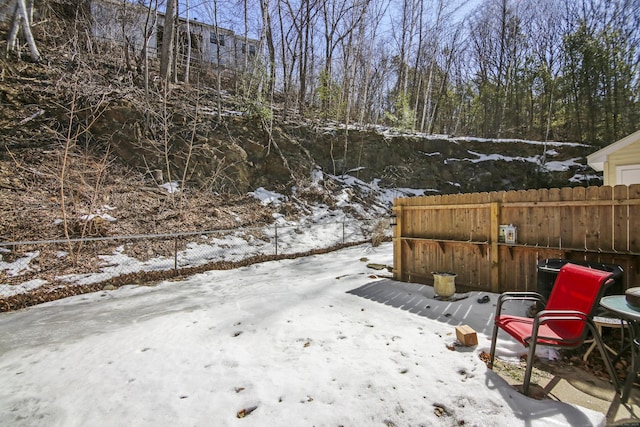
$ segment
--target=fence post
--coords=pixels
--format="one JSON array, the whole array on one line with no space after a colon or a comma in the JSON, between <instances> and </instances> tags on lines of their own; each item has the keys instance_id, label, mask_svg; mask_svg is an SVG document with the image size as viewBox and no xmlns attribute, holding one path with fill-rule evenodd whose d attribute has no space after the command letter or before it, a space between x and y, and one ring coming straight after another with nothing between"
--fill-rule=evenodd
<instances>
[{"instance_id":1,"label":"fence post","mask_svg":"<svg viewBox=\"0 0 640 427\"><path fill-rule=\"evenodd\" d=\"M403 228L402 224L403 220L403 205L396 205L394 200L394 206L391 211L396 215L396 224L393 230L393 276L394 280L403 281L405 276L403 273L403 268L402 249L402 232Z\"/></svg>"},{"instance_id":2,"label":"fence post","mask_svg":"<svg viewBox=\"0 0 640 427\"><path fill-rule=\"evenodd\" d=\"M491 280L490 287L492 292L499 293L501 289L500 282L500 263L498 239L499 234L500 212L500 203L496 202L492 202L490 206L490 218L491 223L490 228L490 260L491 264L490 269L490 274Z\"/></svg>"},{"instance_id":3,"label":"fence post","mask_svg":"<svg viewBox=\"0 0 640 427\"><path fill-rule=\"evenodd\" d=\"M277 223L274 224L275 230L275 254L277 257L278 253L278 230Z\"/></svg>"},{"instance_id":4,"label":"fence post","mask_svg":"<svg viewBox=\"0 0 640 427\"><path fill-rule=\"evenodd\" d=\"M342 244L345 244L345 219L343 219L342 226Z\"/></svg>"}]
</instances>

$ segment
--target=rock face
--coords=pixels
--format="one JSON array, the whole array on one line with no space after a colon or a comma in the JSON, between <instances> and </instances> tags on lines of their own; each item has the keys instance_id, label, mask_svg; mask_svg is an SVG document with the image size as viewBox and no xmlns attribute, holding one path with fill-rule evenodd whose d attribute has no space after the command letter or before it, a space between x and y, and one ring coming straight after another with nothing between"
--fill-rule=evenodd
<instances>
[{"instance_id":1,"label":"rock face","mask_svg":"<svg viewBox=\"0 0 640 427\"><path fill-rule=\"evenodd\" d=\"M540 143L521 141L496 141L471 138L457 138L410 135L387 136L373 131L349 131L347 135L343 131L334 133L323 133L304 145L324 170L339 174L346 171L368 182L376 178L380 179L379 185L386 187L404 187L430 189L435 192L448 193L511 190L580 185L601 183L596 177L580 180L581 175L585 173L585 156L590 152L588 147L576 144L557 144L546 146ZM345 156L345 140L348 144ZM334 159L329 155L334 152Z\"/></svg>"},{"instance_id":2,"label":"rock face","mask_svg":"<svg viewBox=\"0 0 640 427\"><path fill-rule=\"evenodd\" d=\"M590 152L587 146L576 144L549 144L512 140L483 140L475 138L456 138L398 133L394 135L371 129L345 131L339 128L320 128L309 125L284 125L272 128L270 136L260 122L244 116L226 118L224 126L200 119L195 133L188 135L189 123L171 123L170 142L166 145L149 135L143 136L139 126L144 117L131 106L117 105L105 112L92 130L96 139L109 135L114 150L125 163L138 168L167 170L167 160L171 165L171 179L181 180L184 174L189 182L221 191L247 192L260 186L278 188L289 186L301 178L308 177L313 167L320 166L325 173L336 175L349 174L367 182L375 180L380 187L404 187L428 190L433 193L477 192L599 184L599 178L580 178L585 172L585 156Z\"/></svg>"}]
</instances>

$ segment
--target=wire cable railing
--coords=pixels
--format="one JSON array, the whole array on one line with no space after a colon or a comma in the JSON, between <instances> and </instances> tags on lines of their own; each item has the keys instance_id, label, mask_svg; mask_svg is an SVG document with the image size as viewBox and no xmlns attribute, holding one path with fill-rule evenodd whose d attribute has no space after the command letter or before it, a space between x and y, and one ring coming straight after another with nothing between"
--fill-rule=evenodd
<instances>
[{"instance_id":1,"label":"wire cable railing","mask_svg":"<svg viewBox=\"0 0 640 427\"><path fill-rule=\"evenodd\" d=\"M70 295L115 288L123 285L157 281L217 269L230 269L265 261L292 258L327 252L350 246L370 242L376 245L392 236L387 218L300 224L273 224L269 226L230 229L98 237L0 242L0 311L7 311Z\"/></svg>"}]
</instances>

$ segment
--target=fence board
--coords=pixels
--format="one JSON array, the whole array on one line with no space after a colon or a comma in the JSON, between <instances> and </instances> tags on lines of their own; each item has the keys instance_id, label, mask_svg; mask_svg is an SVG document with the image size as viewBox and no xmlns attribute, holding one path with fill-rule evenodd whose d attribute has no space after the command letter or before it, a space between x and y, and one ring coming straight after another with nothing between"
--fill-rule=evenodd
<instances>
[{"instance_id":1,"label":"fence board","mask_svg":"<svg viewBox=\"0 0 640 427\"><path fill-rule=\"evenodd\" d=\"M573 188L567 187L565 187L560 189L560 194L561 200L565 201L574 200L574 195Z\"/></svg>"},{"instance_id":2,"label":"fence board","mask_svg":"<svg viewBox=\"0 0 640 427\"><path fill-rule=\"evenodd\" d=\"M640 229L640 185L631 186L571 188L429 196L414 198L409 202L404 199L396 199L396 207L404 206L399 224L395 238L404 240L402 245L394 244L394 257L398 256L402 261L394 262L394 276L424 283L433 283L432 271L454 271L458 276L455 283L469 289L498 291L511 290L532 290L536 288L537 261L547 258L579 259L621 265L625 270L625 287L640 286L637 270L640 254L640 238L635 230ZM517 228L518 238L515 246L497 242L499 224L514 224Z\"/></svg>"},{"instance_id":3,"label":"fence board","mask_svg":"<svg viewBox=\"0 0 640 427\"><path fill-rule=\"evenodd\" d=\"M586 230L586 214L584 206L571 205L569 208L570 212L567 220L571 222L571 233L567 236L568 242L567 246L571 248L585 248ZM585 188L573 188L572 191L573 201L581 200L585 200Z\"/></svg>"},{"instance_id":4,"label":"fence board","mask_svg":"<svg viewBox=\"0 0 640 427\"><path fill-rule=\"evenodd\" d=\"M629 205L628 222L628 231L629 251L639 253L640 251L640 205ZM629 186L628 200L640 198L640 184L639 184Z\"/></svg>"},{"instance_id":5,"label":"fence board","mask_svg":"<svg viewBox=\"0 0 640 427\"><path fill-rule=\"evenodd\" d=\"M615 251L629 251L629 241L627 237L628 231L628 223L629 205L613 205L613 238L612 249ZM613 188L613 201L624 201L628 200L628 192L629 188L625 185L618 185Z\"/></svg>"}]
</instances>

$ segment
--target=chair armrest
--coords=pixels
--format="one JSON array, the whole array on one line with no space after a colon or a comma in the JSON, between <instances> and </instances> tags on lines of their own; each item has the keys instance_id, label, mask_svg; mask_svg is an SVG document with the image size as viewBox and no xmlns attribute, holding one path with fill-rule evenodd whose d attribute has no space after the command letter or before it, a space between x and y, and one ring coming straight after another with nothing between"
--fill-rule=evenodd
<instances>
[{"instance_id":1,"label":"chair armrest","mask_svg":"<svg viewBox=\"0 0 640 427\"><path fill-rule=\"evenodd\" d=\"M525 341L541 339L554 339L553 337L539 336L538 333L539 326L550 321L575 321L585 323L589 322L589 317L586 313L575 310L542 310L535 315L532 330L532 336L525 339Z\"/></svg>"},{"instance_id":2,"label":"chair armrest","mask_svg":"<svg viewBox=\"0 0 640 427\"><path fill-rule=\"evenodd\" d=\"M496 313L494 319L497 319L501 312L503 304L508 301L527 301L540 302L544 305L546 305L546 299L540 293L534 292L503 292L499 297L497 304Z\"/></svg>"},{"instance_id":3,"label":"chair armrest","mask_svg":"<svg viewBox=\"0 0 640 427\"><path fill-rule=\"evenodd\" d=\"M540 293L536 292L529 292L531 291L521 292L516 291L514 292L506 292L502 293L499 297L499 301L502 300L534 300L539 301L546 302L546 300Z\"/></svg>"},{"instance_id":4,"label":"chair armrest","mask_svg":"<svg viewBox=\"0 0 640 427\"><path fill-rule=\"evenodd\" d=\"M535 315L534 322L541 324L545 323L551 320L576 320L585 322L590 318L587 314L583 312L575 310L542 310Z\"/></svg>"}]
</instances>

